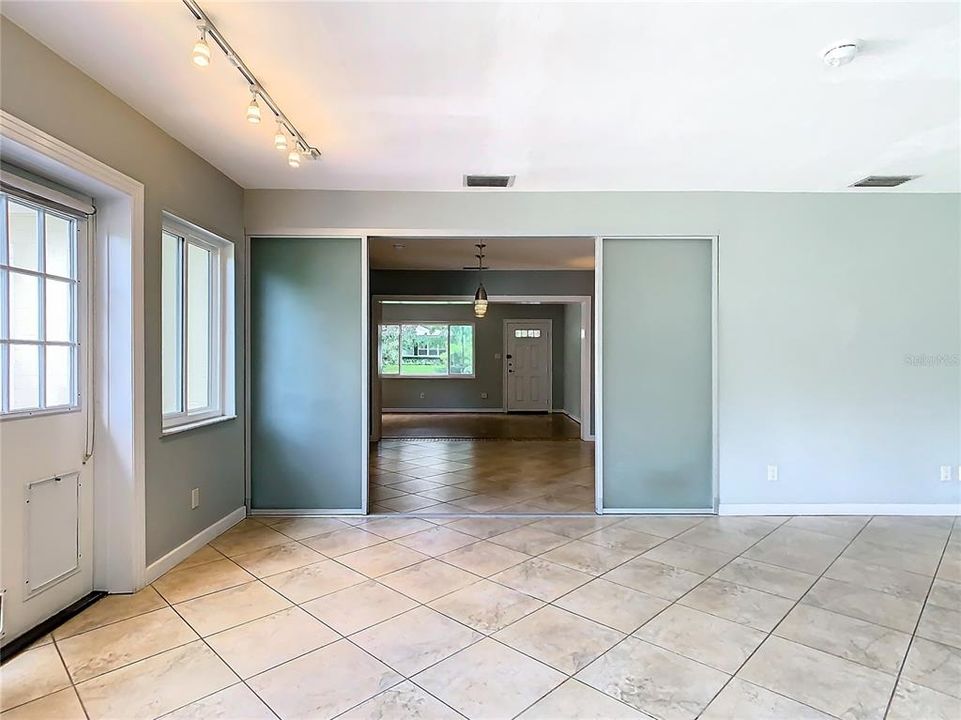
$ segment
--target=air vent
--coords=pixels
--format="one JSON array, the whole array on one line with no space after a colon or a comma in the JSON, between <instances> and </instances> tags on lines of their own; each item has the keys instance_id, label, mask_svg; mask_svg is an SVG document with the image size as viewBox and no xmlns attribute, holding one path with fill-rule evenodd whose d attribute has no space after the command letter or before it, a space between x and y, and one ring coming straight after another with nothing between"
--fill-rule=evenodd
<instances>
[{"instance_id":1,"label":"air vent","mask_svg":"<svg viewBox=\"0 0 961 720\"><path fill-rule=\"evenodd\" d=\"M899 186L911 180L915 179L920 176L869 176L851 185L851 187L862 188L887 188Z\"/></svg>"},{"instance_id":2,"label":"air vent","mask_svg":"<svg viewBox=\"0 0 961 720\"><path fill-rule=\"evenodd\" d=\"M504 188L512 186L515 179L515 175L464 175L464 187Z\"/></svg>"}]
</instances>

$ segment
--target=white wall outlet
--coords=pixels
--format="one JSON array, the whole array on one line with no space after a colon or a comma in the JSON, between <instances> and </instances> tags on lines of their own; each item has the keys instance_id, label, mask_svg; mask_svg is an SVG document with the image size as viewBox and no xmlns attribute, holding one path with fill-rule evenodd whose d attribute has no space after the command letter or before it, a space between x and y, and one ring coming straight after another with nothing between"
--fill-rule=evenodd
<instances>
[{"instance_id":1,"label":"white wall outlet","mask_svg":"<svg viewBox=\"0 0 961 720\"><path fill-rule=\"evenodd\" d=\"M426 393L422 392L418 394L420 399L425 399L425 394Z\"/></svg>"},{"instance_id":2,"label":"white wall outlet","mask_svg":"<svg viewBox=\"0 0 961 720\"><path fill-rule=\"evenodd\" d=\"M486 392L482 392L481 395L481 399L487 399L488 397L488 393Z\"/></svg>"},{"instance_id":3,"label":"white wall outlet","mask_svg":"<svg viewBox=\"0 0 961 720\"><path fill-rule=\"evenodd\" d=\"M940 482L952 482L952 466L948 465L942 465L940 468Z\"/></svg>"},{"instance_id":4,"label":"white wall outlet","mask_svg":"<svg viewBox=\"0 0 961 720\"><path fill-rule=\"evenodd\" d=\"M200 501L200 493L199 488L194 488L191 492L191 509L195 509L199 507Z\"/></svg>"},{"instance_id":5,"label":"white wall outlet","mask_svg":"<svg viewBox=\"0 0 961 720\"><path fill-rule=\"evenodd\" d=\"M778 465L767 465L767 480L770 482L778 482Z\"/></svg>"}]
</instances>

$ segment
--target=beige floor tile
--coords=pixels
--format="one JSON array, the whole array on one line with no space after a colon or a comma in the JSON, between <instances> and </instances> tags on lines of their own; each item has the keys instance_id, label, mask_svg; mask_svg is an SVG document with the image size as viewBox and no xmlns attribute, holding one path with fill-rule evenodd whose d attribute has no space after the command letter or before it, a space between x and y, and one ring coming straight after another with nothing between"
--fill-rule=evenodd
<instances>
[{"instance_id":1,"label":"beige floor tile","mask_svg":"<svg viewBox=\"0 0 961 720\"><path fill-rule=\"evenodd\" d=\"M179 570L217 560L222 560L225 556L221 553L209 545L205 545L175 566L172 570Z\"/></svg>"},{"instance_id":2,"label":"beige floor tile","mask_svg":"<svg viewBox=\"0 0 961 720\"><path fill-rule=\"evenodd\" d=\"M513 648L569 675L576 673L625 637L624 634L562 609L549 605L530 614L496 633L493 637Z\"/></svg>"},{"instance_id":3,"label":"beige floor tile","mask_svg":"<svg viewBox=\"0 0 961 720\"><path fill-rule=\"evenodd\" d=\"M770 631L794 605L793 601L746 587L711 578L707 580L679 600L680 604L735 622L766 632Z\"/></svg>"},{"instance_id":4,"label":"beige floor tile","mask_svg":"<svg viewBox=\"0 0 961 720\"><path fill-rule=\"evenodd\" d=\"M355 634L351 637L352 641L395 670L408 677L443 659L481 639L482 635L427 607L421 606Z\"/></svg>"},{"instance_id":5,"label":"beige floor tile","mask_svg":"<svg viewBox=\"0 0 961 720\"><path fill-rule=\"evenodd\" d=\"M486 577L528 560L530 556L500 545L485 541L479 541L440 556L441 560L481 576Z\"/></svg>"},{"instance_id":6,"label":"beige floor tile","mask_svg":"<svg viewBox=\"0 0 961 720\"><path fill-rule=\"evenodd\" d=\"M491 580L542 600L546 602L550 602L591 580L592 576L537 557L491 576Z\"/></svg>"},{"instance_id":7,"label":"beige floor tile","mask_svg":"<svg viewBox=\"0 0 961 720\"><path fill-rule=\"evenodd\" d=\"M91 720L155 718L236 683L236 676L203 642L199 640L110 672L78 685L77 690Z\"/></svg>"},{"instance_id":8,"label":"beige floor tile","mask_svg":"<svg viewBox=\"0 0 961 720\"><path fill-rule=\"evenodd\" d=\"M492 537L528 524L532 520L520 518L496 518L474 517L456 520L450 524L449 528L483 539Z\"/></svg>"},{"instance_id":9,"label":"beige floor tile","mask_svg":"<svg viewBox=\"0 0 961 720\"><path fill-rule=\"evenodd\" d=\"M445 596L431 603L432 608L482 633L489 634L502 628L543 606L543 602L525 594L492 582L484 580Z\"/></svg>"},{"instance_id":10,"label":"beige floor tile","mask_svg":"<svg viewBox=\"0 0 961 720\"><path fill-rule=\"evenodd\" d=\"M617 526L665 538L671 538L703 522L707 517L677 516L634 516L621 519Z\"/></svg>"},{"instance_id":11,"label":"beige floor tile","mask_svg":"<svg viewBox=\"0 0 961 720\"><path fill-rule=\"evenodd\" d=\"M821 578L803 598L802 603L818 607L905 632L913 632L916 623L921 610L921 603L904 599L849 583L833 580L829 578Z\"/></svg>"},{"instance_id":12,"label":"beige floor tile","mask_svg":"<svg viewBox=\"0 0 961 720\"><path fill-rule=\"evenodd\" d=\"M421 531L430 529L434 526L425 520L416 518L382 518L365 523L362 528L388 540L392 540Z\"/></svg>"},{"instance_id":13,"label":"beige floor tile","mask_svg":"<svg viewBox=\"0 0 961 720\"><path fill-rule=\"evenodd\" d=\"M301 540L347 527L341 521L335 518L313 517L292 517L283 519L270 526L274 529L295 540Z\"/></svg>"},{"instance_id":14,"label":"beige floor tile","mask_svg":"<svg viewBox=\"0 0 961 720\"><path fill-rule=\"evenodd\" d=\"M625 527L615 526L608 526L579 538L585 542L636 555L644 552L663 542L664 539L654 535L635 531Z\"/></svg>"},{"instance_id":15,"label":"beige floor tile","mask_svg":"<svg viewBox=\"0 0 961 720\"><path fill-rule=\"evenodd\" d=\"M742 553L774 529L770 524L756 522L750 525L738 522L747 518L712 518L680 534L674 539L683 543L723 553L738 554Z\"/></svg>"},{"instance_id":16,"label":"beige floor tile","mask_svg":"<svg viewBox=\"0 0 961 720\"><path fill-rule=\"evenodd\" d=\"M430 693L468 718L512 718L565 680L562 673L488 638L419 673L413 680Z\"/></svg>"},{"instance_id":17,"label":"beige floor tile","mask_svg":"<svg viewBox=\"0 0 961 720\"><path fill-rule=\"evenodd\" d=\"M938 565L939 555L917 553L878 543L860 537L853 540L842 556L862 562L924 575L930 578L935 575Z\"/></svg>"},{"instance_id":18,"label":"beige floor tile","mask_svg":"<svg viewBox=\"0 0 961 720\"><path fill-rule=\"evenodd\" d=\"M287 661L340 639L339 635L299 607L291 607L210 636L206 640L215 652L242 678L247 678Z\"/></svg>"},{"instance_id":19,"label":"beige floor tile","mask_svg":"<svg viewBox=\"0 0 961 720\"><path fill-rule=\"evenodd\" d=\"M777 637L769 637L737 675L743 679L784 695L822 711L847 720L881 720L895 681L894 677L853 662Z\"/></svg>"},{"instance_id":20,"label":"beige floor tile","mask_svg":"<svg viewBox=\"0 0 961 720\"><path fill-rule=\"evenodd\" d=\"M915 636L912 642L901 674L902 678L938 691L961 698L961 649Z\"/></svg>"},{"instance_id":21,"label":"beige floor tile","mask_svg":"<svg viewBox=\"0 0 961 720\"><path fill-rule=\"evenodd\" d=\"M397 512L411 512L423 509L438 503L437 501L429 498L424 498L417 495L408 494L398 497L381 500L380 504L389 510Z\"/></svg>"},{"instance_id":22,"label":"beige floor tile","mask_svg":"<svg viewBox=\"0 0 961 720\"><path fill-rule=\"evenodd\" d=\"M383 543L385 539L380 536L355 527L346 527L320 534L303 540L303 544L329 557L335 557Z\"/></svg>"},{"instance_id":23,"label":"beige floor tile","mask_svg":"<svg viewBox=\"0 0 961 720\"><path fill-rule=\"evenodd\" d=\"M553 562L561 564L584 573L595 575L600 575L629 560L636 556L637 552L613 549L578 540L574 540L567 544L544 553L540 558Z\"/></svg>"},{"instance_id":24,"label":"beige floor tile","mask_svg":"<svg viewBox=\"0 0 961 720\"><path fill-rule=\"evenodd\" d=\"M273 529L263 525L258 525L251 528L231 529L210 543L212 547L225 555L230 557L260 549L289 542L289 538Z\"/></svg>"},{"instance_id":25,"label":"beige floor tile","mask_svg":"<svg viewBox=\"0 0 961 720\"><path fill-rule=\"evenodd\" d=\"M791 611L775 630L777 636L892 674L897 674L908 648L911 635L871 623L811 606L800 604Z\"/></svg>"},{"instance_id":26,"label":"beige floor tile","mask_svg":"<svg viewBox=\"0 0 961 720\"><path fill-rule=\"evenodd\" d=\"M139 660L196 640L198 636L172 608L166 607L58 641L59 651L75 684Z\"/></svg>"},{"instance_id":27,"label":"beige floor tile","mask_svg":"<svg viewBox=\"0 0 961 720\"><path fill-rule=\"evenodd\" d=\"M800 599L817 580L817 576L749 559L738 557L716 572L713 577L794 600Z\"/></svg>"},{"instance_id":28,"label":"beige floor tile","mask_svg":"<svg viewBox=\"0 0 961 720\"><path fill-rule=\"evenodd\" d=\"M284 597L260 582L252 582L247 584L190 600L176 605L175 609L197 633L204 637L270 614L288 607L292 604Z\"/></svg>"},{"instance_id":29,"label":"beige floor tile","mask_svg":"<svg viewBox=\"0 0 961 720\"><path fill-rule=\"evenodd\" d=\"M166 602L151 585L138 592L129 594L110 595L101 599L85 610L56 629L53 633L53 637L61 639L167 606Z\"/></svg>"},{"instance_id":30,"label":"beige floor tile","mask_svg":"<svg viewBox=\"0 0 961 720\"><path fill-rule=\"evenodd\" d=\"M532 523L531 527L567 537L571 539L580 539L587 535L598 532L620 521L617 517L575 517L549 518Z\"/></svg>"},{"instance_id":31,"label":"beige floor tile","mask_svg":"<svg viewBox=\"0 0 961 720\"><path fill-rule=\"evenodd\" d=\"M865 563L842 556L835 561L824 573L824 577L849 583L908 600L923 602L928 592L931 582L930 577L906 571Z\"/></svg>"},{"instance_id":32,"label":"beige floor tile","mask_svg":"<svg viewBox=\"0 0 961 720\"><path fill-rule=\"evenodd\" d=\"M957 720L961 715L961 699L947 695L903 679L899 683L892 700L890 709L886 717L890 720Z\"/></svg>"},{"instance_id":33,"label":"beige floor tile","mask_svg":"<svg viewBox=\"0 0 961 720\"><path fill-rule=\"evenodd\" d=\"M845 538L783 526L778 528L744 553L744 557L812 574L820 574L836 559L848 543Z\"/></svg>"},{"instance_id":34,"label":"beige floor tile","mask_svg":"<svg viewBox=\"0 0 961 720\"><path fill-rule=\"evenodd\" d=\"M56 648L53 644L49 644L25 651L0 666L0 711L4 711L65 688L71 684L67 672Z\"/></svg>"},{"instance_id":35,"label":"beige floor tile","mask_svg":"<svg viewBox=\"0 0 961 720\"><path fill-rule=\"evenodd\" d=\"M174 604L193 598L250 582L254 577L227 558L180 570L172 570L154 582L153 586L167 602Z\"/></svg>"},{"instance_id":36,"label":"beige floor tile","mask_svg":"<svg viewBox=\"0 0 961 720\"><path fill-rule=\"evenodd\" d=\"M169 714L163 716L161 720L276 720L276 716L270 710L245 684L239 683L189 704Z\"/></svg>"},{"instance_id":37,"label":"beige floor tile","mask_svg":"<svg viewBox=\"0 0 961 720\"><path fill-rule=\"evenodd\" d=\"M464 546L477 542L476 538L470 535L458 532L445 527L435 527L398 538L395 543L433 557L443 554Z\"/></svg>"},{"instance_id":38,"label":"beige floor tile","mask_svg":"<svg viewBox=\"0 0 961 720\"><path fill-rule=\"evenodd\" d=\"M428 559L426 555L393 542L383 544L340 556L339 561L345 565L371 578L375 578Z\"/></svg>"},{"instance_id":39,"label":"beige floor tile","mask_svg":"<svg viewBox=\"0 0 961 720\"><path fill-rule=\"evenodd\" d=\"M735 677L718 695L700 716L700 720L832 720L832 716L828 715L796 701Z\"/></svg>"},{"instance_id":40,"label":"beige floor tile","mask_svg":"<svg viewBox=\"0 0 961 720\"><path fill-rule=\"evenodd\" d=\"M637 709L663 720L693 720L707 705L728 679L726 674L630 636L579 673L577 679Z\"/></svg>"},{"instance_id":41,"label":"beige floor tile","mask_svg":"<svg viewBox=\"0 0 961 720\"><path fill-rule=\"evenodd\" d=\"M634 633L636 637L675 653L733 675L765 638L765 634L752 628L679 605L673 605L655 617Z\"/></svg>"},{"instance_id":42,"label":"beige floor tile","mask_svg":"<svg viewBox=\"0 0 961 720\"><path fill-rule=\"evenodd\" d=\"M299 604L365 581L367 577L333 560L327 560L322 562L306 566L264 578L263 582L293 602Z\"/></svg>"},{"instance_id":43,"label":"beige floor tile","mask_svg":"<svg viewBox=\"0 0 961 720\"><path fill-rule=\"evenodd\" d=\"M264 549L238 555L232 558L235 562L256 577L260 578L318 562L326 559L323 555L297 542L268 547Z\"/></svg>"},{"instance_id":44,"label":"beige floor tile","mask_svg":"<svg viewBox=\"0 0 961 720\"><path fill-rule=\"evenodd\" d=\"M669 605L669 601L599 578L578 588L554 601L554 605L591 619L627 634L631 633Z\"/></svg>"},{"instance_id":45,"label":"beige floor tile","mask_svg":"<svg viewBox=\"0 0 961 720\"><path fill-rule=\"evenodd\" d=\"M961 583L955 583L940 579L935 579L930 591L927 601L929 604L957 611L961 610Z\"/></svg>"},{"instance_id":46,"label":"beige floor tile","mask_svg":"<svg viewBox=\"0 0 961 720\"><path fill-rule=\"evenodd\" d=\"M75 690L71 687L67 688L19 706L14 709L2 713L3 720L86 720L86 716Z\"/></svg>"},{"instance_id":47,"label":"beige floor tile","mask_svg":"<svg viewBox=\"0 0 961 720\"><path fill-rule=\"evenodd\" d=\"M405 681L385 691L340 716L339 720L390 720L395 718L409 720L458 720L463 717L409 681Z\"/></svg>"},{"instance_id":48,"label":"beige floor tile","mask_svg":"<svg viewBox=\"0 0 961 720\"><path fill-rule=\"evenodd\" d=\"M402 677L345 639L319 649L252 678L248 682L255 693L283 720L305 719L324 720L334 717L376 695L401 681Z\"/></svg>"},{"instance_id":49,"label":"beige floor tile","mask_svg":"<svg viewBox=\"0 0 961 720\"><path fill-rule=\"evenodd\" d=\"M818 532L839 537L848 540L852 540L868 522L869 518L862 516L805 516L791 518L785 525L787 527Z\"/></svg>"},{"instance_id":50,"label":"beige floor tile","mask_svg":"<svg viewBox=\"0 0 961 720\"><path fill-rule=\"evenodd\" d=\"M668 600L673 601L706 579L704 575L654 561L639 556L605 574L604 579Z\"/></svg>"},{"instance_id":51,"label":"beige floor tile","mask_svg":"<svg viewBox=\"0 0 961 720\"><path fill-rule=\"evenodd\" d=\"M347 636L407 611L417 606L417 602L373 580L368 580L362 583L328 594L304 604L303 608L341 634Z\"/></svg>"},{"instance_id":52,"label":"beige floor tile","mask_svg":"<svg viewBox=\"0 0 961 720\"><path fill-rule=\"evenodd\" d=\"M574 679L569 679L518 716L518 720L557 720L561 718L568 720L644 720L650 717Z\"/></svg>"},{"instance_id":53,"label":"beige floor tile","mask_svg":"<svg viewBox=\"0 0 961 720\"><path fill-rule=\"evenodd\" d=\"M923 610L920 622L917 628L917 636L952 646L956 648L961 648L961 612L929 604Z\"/></svg>"},{"instance_id":54,"label":"beige floor tile","mask_svg":"<svg viewBox=\"0 0 961 720\"><path fill-rule=\"evenodd\" d=\"M380 577L379 582L420 602L425 603L478 581L479 577L461 569L434 559L430 559Z\"/></svg>"},{"instance_id":55,"label":"beige floor tile","mask_svg":"<svg viewBox=\"0 0 961 720\"><path fill-rule=\"evenodd\" d=\"M491 542L498 544L529 555L538 555L570 542L568 537L529 526L524 526L490 538Z\"/></svg>"}]
</instances>

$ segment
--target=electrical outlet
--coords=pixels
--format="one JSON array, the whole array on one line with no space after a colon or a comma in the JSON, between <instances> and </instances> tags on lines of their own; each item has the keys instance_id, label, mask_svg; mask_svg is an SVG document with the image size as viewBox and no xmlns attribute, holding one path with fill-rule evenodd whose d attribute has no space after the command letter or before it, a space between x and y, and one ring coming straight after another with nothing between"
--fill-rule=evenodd
<instances>
[{"instance_id":1,"label":"electrical outlet","mask_svg":"<svg viewBox=\"0 0 961 720\"><path fill-rule=\"evenodd\" d=\"M948 482L952 481L952 466L948 465L944 465L940 467L940 482Z\"/></svg>"},{"instance_id":2,"label":"electrical outlet","mask_svg":"<svg viewBox=\"0 0 961 720\"><path fill-rule=\"evenodd\" d=\"M482 392L481 395L481 399L488 399L488 393L486 392Z\"/></svg>"},{"instance_id":3,"label":"electrical outlet","mask_svg":"<svg viewBox=\"0 0 961 720\"><path fill-rule=\"evenodd\" d=\"M195 509L199 507L200 501L200 493L199 488L194 488L191 492L191 509Z\"/></svg>"},{"instance_id":4,"label":"electrical outlet","mask_svg":"<svg viewBox=\"0 0 961 720\"><path fill-rule=\"evenodd\" d=\"M778 465L767 465L767 480L770 482L778 482Z\"/></svg>"}]
</instances>

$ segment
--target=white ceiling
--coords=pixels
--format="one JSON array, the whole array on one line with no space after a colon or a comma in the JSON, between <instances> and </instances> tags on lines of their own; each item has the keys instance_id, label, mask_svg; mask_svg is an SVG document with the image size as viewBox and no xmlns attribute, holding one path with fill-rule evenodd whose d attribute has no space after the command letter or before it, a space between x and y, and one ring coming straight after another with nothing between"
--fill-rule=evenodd
<instances>
[{"instance_id":1,"label":"white ceiling","mask_svg":"<svg viewBox=\"0 0 961 720\"><path fill-rule=\"evenodd\" d=\"M476 266L476 243L485 242L485 266L492 270L592 270L594 266L594 238L560 237L463 238L371 237L369 241L370 266L374 269L431 270L461 270L467 266Z\"/></svg>"},{"instance_id":2,"label":"white ceiling","mask_svg":"<svg viewBox=\"0 0 961 720\"><path fill-rule=\"evenodd\" d=\"M204 71L192 65L189 54L197 35L192 17L181 2L29 2L3 0L3 13L247 188L457 190L467 172L517 174L514 190L716 190L835 191L868 174L922 174L899 191L957 191L961 188L959 2L725 3L367 3L202 1L203 7L309 141L323 150L324 158L291 170L271 144L272 123L251 126L243 120L248 88L215 48L213 65ZM831 71L819 59L821 49L847 37L863 39L865 49L853 64Z\"/></svg>"}]
</instances>

